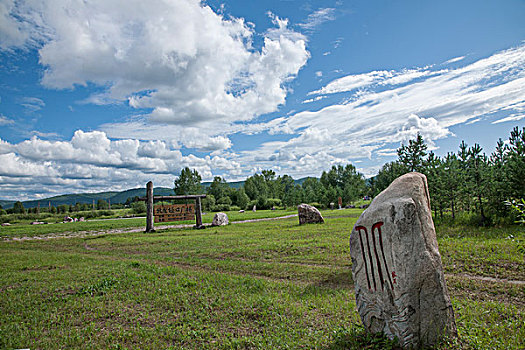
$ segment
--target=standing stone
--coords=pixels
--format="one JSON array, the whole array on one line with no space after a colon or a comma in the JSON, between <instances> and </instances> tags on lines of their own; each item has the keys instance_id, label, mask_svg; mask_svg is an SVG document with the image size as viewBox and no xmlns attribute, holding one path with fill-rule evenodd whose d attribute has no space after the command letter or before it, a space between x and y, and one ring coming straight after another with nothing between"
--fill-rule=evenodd
<instances>
[{"instance_id":1,"label":"standing stone","mask_svg":"<svg viewBox=\"0 0 525 350\"><path fill-rule=\"evenodd\" d=\"M363 212L353 229L350 239L350 247L357 308L365 328L372 333L382 333L392 340L396 336L403 347L433 346L446 336L457 336L453 310L445 282L431 211L426 177L419 173L409 173L398 178L385 190L375 198L368 209Z\"/></svg>"},{"instance_id":2,"label":"standing stone","mask_svg":"<svg viewBox=\"0 0 525 350\"><path fill-rule=\"evenodd\" d=\"M324 220L321 214L318 209L313 206L306 204L303 203L298 206L298 210L299 222L300 225L304 224L315 223L324 223Z\"/></svg>"},{"instance_id":3,"label":"standing stone","mask_svg":"<svg viewBox=\"0 0 525 350\"><path fill-rule=\"evenodd\" d=\"M229 222L227 214L220 212L215 214L212 222L212 226L219 226L228 225Z\"/></svg>"},{"instance_id":4,"label":"standing stone","mask_svg":"<svg viewBox=\"0 0 525 350\"><path fill-rule=\"evenodd\" d=\"M257 208L256 210L256 205L254 205L252 211L255 212L256 212Z\"/></svg>"}]
</instances>

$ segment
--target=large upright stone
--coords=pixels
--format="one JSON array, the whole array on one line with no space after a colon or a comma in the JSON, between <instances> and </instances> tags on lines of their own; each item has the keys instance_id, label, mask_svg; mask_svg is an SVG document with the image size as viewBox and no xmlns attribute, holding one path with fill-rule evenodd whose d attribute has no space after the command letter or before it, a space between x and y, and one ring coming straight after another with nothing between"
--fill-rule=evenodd
<instances>
[{"instance_id":1,"label":"large upright stone","mask_svg":"<svg viewBox=\"0 0 525 350\"><path fill-rule=\"evenodd\" d=\"M457 336L452 306L445 282L431 211L426 177L419 173L409 173L398 178L385 190L377 196L356 222L350 238L350 246L357 307L364 326L370 333L383 333L392 340L396 336L403 347L431 346L438 343L445 336Z\"/></svg>"},{"instance_id":2,"label":"large upright stone","mask_svg":"<svg viewBox=\"0 0 525 350\"><path fill-rule=\"evenodd\" d=\"M315 223L324 223L324 220L321 214L318 209L313 206L306 204L303 203L298 206L298 211L299 223L300 225L304 224Z\"/></svg>"},{"instance_id":3,"label":"large upright stone","mask_svg":"<svg viewBox=\"0 0 525 350\"><path fill-rule=\"evenodd\" d=\"M220 212L215 214L213 219L212 222L212 226L219 226L228 225L229 221L228 217L226 213L225 213Z\"/></svg>"}]
</instances>

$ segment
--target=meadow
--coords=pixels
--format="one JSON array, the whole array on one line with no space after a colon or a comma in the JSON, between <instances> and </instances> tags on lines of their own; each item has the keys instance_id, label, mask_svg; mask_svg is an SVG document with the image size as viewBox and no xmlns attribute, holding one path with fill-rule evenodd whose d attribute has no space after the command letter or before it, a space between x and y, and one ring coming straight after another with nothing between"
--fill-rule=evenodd
<instances>
[{"instance_id":1,"label":"meadow","mask_svg":"<svg viewBox=\"0 0 525 350\"><path fill-rule=\"evenodd\" d=\"M299 226L297 217L278 220L246 222L198 230L187 228L161 229L154 233L132 232L68 238L18 241L0 241L0 348L53 349L57 348L108 349L158 348L171 349L397 349L396 343L364 332L356 311L348 239L360 209L323 211L325 224ZM525 349L525 234L520 226L490 228L437 225L438 240L460 337L443 343L438 349ZM259 211L255 213L229 213L232 221L293 214L297 211ZM53 226L91 224L96 226L83 228L104 231L111 221L87 223L26 226L25 230L45 230ZM2 228L2 237L16 237L32 235L14 226ZM120 220L132 226L138 219ZM206 214L203 221L211 221L212 215Z\"/></svg>"}]
</instances>

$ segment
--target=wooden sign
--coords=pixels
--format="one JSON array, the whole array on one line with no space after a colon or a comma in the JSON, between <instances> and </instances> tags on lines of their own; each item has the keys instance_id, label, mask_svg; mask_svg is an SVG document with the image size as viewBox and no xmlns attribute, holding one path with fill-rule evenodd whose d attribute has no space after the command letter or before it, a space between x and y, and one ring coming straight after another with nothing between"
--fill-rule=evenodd
<instances>
[{"instance_id":1,"label":"wooden sign","mask_svg":"<svg viewBox=\"0 0 525 350\"><path fill-rule=\"evenodd\" d=\"M162 222L175 221L194 220L195 216L195 204L177 204L173 205L158 205L154 206L154 211L155 223Z\"/></svg>"}]
</instances>

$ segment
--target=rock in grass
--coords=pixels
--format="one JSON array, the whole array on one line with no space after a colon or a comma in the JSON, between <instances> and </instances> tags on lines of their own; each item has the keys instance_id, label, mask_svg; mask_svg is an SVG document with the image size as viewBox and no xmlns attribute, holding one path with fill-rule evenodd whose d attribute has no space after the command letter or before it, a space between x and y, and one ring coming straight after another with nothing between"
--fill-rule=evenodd
<instances>
[{"instance_id":1,"label":"rock in grass","mask_svg":"<svg viewBox=\"0 0 525 350\"><path fill-rule=\"evenodd\" d=\"M356 223L350 236L350 244L357 308L365 328L372 333L382 333L392 340L396 336L403 347L433 346L445 337L457 336L453 310L445 282L431 211L426 177L419 173L408 173L394 180L391 185L374 199L369 208L365 210Z\"/></svg>"},{"instance_id":2,"label":"rock in grass","mask_svg":"<svg viewBox=\"0 0 525 350\"><path fill-rule=\"evenodd\" d=\"M227 214L220 212L215 214L212 222L212 226L219 226L228 225L229 221Z\"/></svg>"},{"instance_id":3,"label":"rock in grass","mask_svg":"<svg viewBox=\"0 0 525 350\"><path fill-rule=\"evenodd\" d=\"M303 203L298 206L298 210L299 222L300 225L304 224L317 223L324 223L324 219L318 209L313 206L306 204Z\"/></svg>"}]
</instances>

